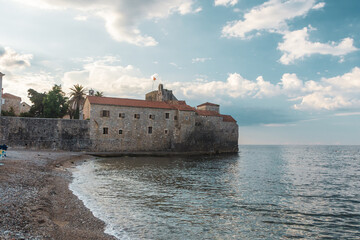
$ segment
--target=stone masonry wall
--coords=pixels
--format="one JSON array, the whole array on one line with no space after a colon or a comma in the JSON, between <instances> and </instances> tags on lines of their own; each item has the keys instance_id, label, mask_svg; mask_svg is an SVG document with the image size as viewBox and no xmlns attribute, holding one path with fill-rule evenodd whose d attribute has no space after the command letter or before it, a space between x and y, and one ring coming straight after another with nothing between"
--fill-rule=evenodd
<instances>
[{"instance_id":1,"label":"stone masonry wall","mask_svg":"<svg viewBox=\"0 0 360 240\"><path fill-rule=\"evenodd\" d=\"M0 144L5 144L11 147L15 147L35 149L51 149L58 150L83 151L88 151L91 145L89 121L83 120L54 119L36 118L5 117L0 117Z\"/></svg>"},{"instance_id":2,"label":"stone masonry wall","mask_svg":"<svg viewBox=\"0 0 360 240\"><path fill-rule=\"evenodd\" d=\"M238 125L234 122L223 122L222 117L216 116L199 116L199 115L195 117L195 128L187 138L187 139L182 142L182 149L187 149L192 150L218 153L227 152L238 152Z\"/></svg>"},{"instance_id":3,"label":"stone masonry wall","mask_svg":"<svg viewBox=\"0 0 360 240\"><path fill-rule=\"evenodd\" d=\"M171 151L175 143L176 127L174 126L179 125L179 116L176 121L173 116L177 115L177 111L170 109L143 108L137 107L128 107L104 105L92 105L90 113L90 126L91 130L90 135L93 145L93 151L101 151L105 152L110 151ZM109 111L109 117L102 117L102 111ZM140 118L135 118L134 114L140 114ZM166 113L169 113L169 118L166 118ZM149 127L151 127L151 133L149 133ZM122 118L119 114L124 114Z\"/></svg>"}]
</instances>

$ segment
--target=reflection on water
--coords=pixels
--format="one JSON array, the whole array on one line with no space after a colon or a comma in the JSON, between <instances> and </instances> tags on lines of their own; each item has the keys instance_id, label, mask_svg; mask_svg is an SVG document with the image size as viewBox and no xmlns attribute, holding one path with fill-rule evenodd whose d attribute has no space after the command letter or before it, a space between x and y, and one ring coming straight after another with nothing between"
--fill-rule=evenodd
<instances>
[{"instance_id":1,"label":"reflection on water","mask_svg":"<svg viewBox=\"0 0 360 240\"><path fill-rule=\"evenodd\" d=\"M107 223L107 231L121 239L248 239L325 238L356 239L360 234L360 147L350 146L241 146L239 155L231 155L211 157L129 157L100 159L89 161L78 167L74 174L74 180L70 187L94 213L94 215Z\"/></svg>"}]
</instances>

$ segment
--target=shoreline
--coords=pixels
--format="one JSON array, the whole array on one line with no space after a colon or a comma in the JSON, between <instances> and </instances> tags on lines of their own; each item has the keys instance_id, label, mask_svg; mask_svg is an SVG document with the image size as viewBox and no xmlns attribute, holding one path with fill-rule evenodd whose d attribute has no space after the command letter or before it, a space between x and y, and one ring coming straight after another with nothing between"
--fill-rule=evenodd
<instances>
[{"instance_id":1,"label":"shoreline","mask_svg":"<svg viewBox=\"0 0 360 240\"><path fill-rule=\"evenodd\" d=\"M43 151L15 149L11 149L7 151L7 158L0 161L3 165L0 166L0 216L0 239L93 239L116 239L115 237L105 234L105 223L94 216L90 210L84 206L83 202L69 189L69 185L72 179L72 174L70 169L80 163L93 157L80 152L48 151Z\"/></svg>"}]
</instances>

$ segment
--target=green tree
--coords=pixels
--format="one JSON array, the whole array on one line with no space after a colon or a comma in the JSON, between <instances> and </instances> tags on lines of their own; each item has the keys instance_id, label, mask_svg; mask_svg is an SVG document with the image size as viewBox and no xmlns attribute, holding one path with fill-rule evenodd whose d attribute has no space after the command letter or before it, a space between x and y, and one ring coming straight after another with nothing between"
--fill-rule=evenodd
<instances>
[{"instance_id":1,"label":"green tree","mask_svg":"<svg viewBox=\"0 0 360 240\"><path fill-rule=\"evenodd\" d=\"M29 112L29 116L36 117L44 117L44 105L43 103L45 98L47 94L44 92L45 93L40 93L33 89L29 89L28 92L28 97L33 104L32 105Z\"/></svg>"},{"instance_id":2,"label":"green tree","mask_svg":"<svg viewBox=\"0 0 360 240\"><path fill-rule=\"evenodd\" d=\"M67 104L68 99L65 95L61 88L61 85L57 85L55 84L52 89L52 90L47 93L45 98L44 99L43 103L44 107L44 117L49 118L61 118L65 115L66 115L68 107L68 102Z\"/></svg>"},{"instance_id":3,"label":"green tree","mask_svg":"<svg viewBox=\"0 0 360 240\"><path fill-rule=\"evenodd\" d=\"M81 85L77 84L70 88L71 91L70 96L71 97L69 102L70 104L70 109L71 107L74 111L75 109L74 117L75 119L79 119L80 111L84 103L85 99L85 88Z\"/></svg>"},{"instance_id":4,"label":"green tree","mask_svg":"<svg viewBox=\"0 0 360 240\"><path fill-rule=\"evenodd\" d=\"M96 91L95 96L100 97L104 97L103 92Z\"/></svg>"}]
</instances>

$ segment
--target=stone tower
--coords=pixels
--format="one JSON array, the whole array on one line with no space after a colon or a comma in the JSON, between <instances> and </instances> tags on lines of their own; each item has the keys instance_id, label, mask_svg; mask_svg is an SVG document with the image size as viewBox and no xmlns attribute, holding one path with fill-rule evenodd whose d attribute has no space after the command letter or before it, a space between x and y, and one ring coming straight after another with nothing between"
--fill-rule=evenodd
<instances>
[{"instance_id":1,"label":"stone tower","mask_svg":"<svg viewBox=\"0 0 360 240\"><path fill-rule=\"evenodd\" d=\"M172 90L168 90L163 88L163 84L159 84L158 89L158 90L153 91L146 94L146 100L151 101L178 101L177 98L173 95Z\"/></svg>"}]
</instances>

